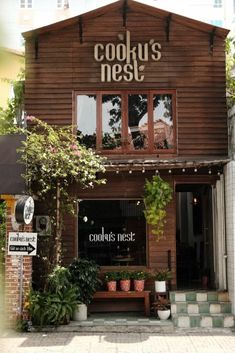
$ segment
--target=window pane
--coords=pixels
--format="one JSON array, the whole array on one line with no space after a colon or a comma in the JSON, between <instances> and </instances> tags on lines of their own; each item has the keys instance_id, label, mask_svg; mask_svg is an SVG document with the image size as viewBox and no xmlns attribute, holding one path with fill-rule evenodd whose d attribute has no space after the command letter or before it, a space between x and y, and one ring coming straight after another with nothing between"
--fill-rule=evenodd
<instances>
[{"instance_id":1,"label":"window pane","mask_svg":"<svg viewBox=\"0 0 235 353\"><path fill-rule=\"evenodd\" d=\"M78 95L77 98L77 119L78 133L78 137L79 141L87 147L94 148L96 148L96 96L94 95Z\"/></svg>"},{"instance_id":2,"label":"window pane","mask_svg":"<svg viewBox=\"0 0 235 353\"><path fill-rule=\"evenodd\" d=\"M221 8L222 6L222 0L214 0L214 7L217 8Z\"/></svg>"},{"instance_id":3,"label":"window pane","mask_svg":"<svg viewBox=\"0 0 235 353\"><path fill-rule=\"evenodd\" d=\"M25 8L25 0L21 0L20 2L20 6L21 8Z\"/></svg>"},{"instance_id":4,"label":"window pane","mask_svg":"<svg viewBox=\"0 0 235 353\"><path fill-rule=\"evenodd\" d=\"M117 95L103 95L102 98L102 145L103 149L107 149L111 150L120 149L121 147L121 96Z\"/></svg>"},{"instance_id":5,"label":"window pane","mask_svg":"<svg viewBox=\"0 0 235 353\"><path fill-rule=\"evenodd\" d=\"M172 106L172 95L168 94L161 95L153 95L153 105L154 109L153 113L154 127L154 149L172 149L174 141L173 127Z\"/></svg>"},{"instance_id":6,"label":"window pane","mask_svg":"<svg viewBox=\"0 0 235 353\"><path fill-rule=\"evenodd\" d=\"M57 8L61 8L62 6L62 0L57 0Z\"/></svg>"},{"instance_id":7,"label":"window pane","mask_svg":"<svg viewBox=\"0 0 235 353\"><path fill-rule=\"evenodd\" d=\"M79 245L79 257L86 257L94 260L100 265L113 266L118 265L122 266L133 265L146 265L146 225L143 210L143 202L138 200L91 200L87 201L83 201L79 203L78 231Z\"/></svg>"},{"instance_id":8,"label":"window pane","mask_svg":"<svg viewBox=\"0 0 235 353\"><path fill-rule=\"evenodd\" d=\"M130 149L138 150L142 150L148 148L148 125L147 102L147 95L143 94L129 94L128 97L128 142Z\"/></svg>"}]
</instances>

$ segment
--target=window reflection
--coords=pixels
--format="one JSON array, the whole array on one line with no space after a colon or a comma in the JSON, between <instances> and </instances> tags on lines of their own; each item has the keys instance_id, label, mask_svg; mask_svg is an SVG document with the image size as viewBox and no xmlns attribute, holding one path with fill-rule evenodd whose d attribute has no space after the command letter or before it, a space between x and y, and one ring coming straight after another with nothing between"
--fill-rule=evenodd
<instances>
[{"instance_id":1,"label":"window reflection","mask_svg":"<svg viewBox=\"0 0 235 353\"><path fill-rule=\"evenodd\" d=\"M77 119L78 133L78 137L79 141L87 147L90 148L96 148L96 96L94 95L78 95L77 98Z\"/></svg>"},{"instance_id":2,"label":"window reflection","mask_svg":"<svg viewBox=\"0 0 235 353\"><path fill-rule=\"evenodd\" d=\"M110 149L108 150L120 149L121 145L121 95L102 95L102 145L103 149Z\"/></svg>"},{"instance_id":3,"label":"window reflection","mask_svg":"<svg viewBox=\"0 0 235 353\"><path fill-rule=\"evenodd\" d=\"M148 146L148 126L147 103L147 95L143 94L129 94L128 97L128 141L130 148L135 150L146 149Z\"/></svg>"},{"instance_id":4,"label":"window reflection","mask_svg":"<svg viewBox=\"0 0 235 353\"><path fill-rule=\"evenodd\" d=\"M143 212L144 206L142 200L84 200L79 203L78 230L79 257L84 257L95 260L99 265L108 266L146 265L146 224Z\"/></svg>"},{"instance_id":5,"label":"window reflection","mask_svg":"<svg viewBox=\"0 0 235 353\"><path fill-rule=\"evenodd\" d=\"M172 112L172 95L168 94L163 94L159 95L154 95L153 98L154 112L153 110L154 132L154 149L170 149L174 147L173 125Z\"/></svg>"}]
</instances>

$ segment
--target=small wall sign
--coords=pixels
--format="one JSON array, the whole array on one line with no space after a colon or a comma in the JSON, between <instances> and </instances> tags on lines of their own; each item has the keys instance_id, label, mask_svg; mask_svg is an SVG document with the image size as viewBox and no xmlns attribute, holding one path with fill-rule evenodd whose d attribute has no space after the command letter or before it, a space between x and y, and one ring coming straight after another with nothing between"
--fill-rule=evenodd
<instances>
[{"instance_id":1,"label":"small wall sign","mask_svg":"<svg viewBox=\"0 0 235 353\"><path fill-rule=\"evenodd\" d=\"M9 232L8 247L8 255L20 255L31 256L35 256L37 252L37 233L16 232Z\"/></svg>"},{"instance_id":2,"label":"small wall sign","mask_svg":"<svg viewBox=\"0 0 235 353\"><path fill-rule=\"evenodd\" d=\"M15 219L17 223L22 224L30 224L31 220L32 221L34 213L34 201L32 197L30 196L22 196L17 200L15 210Z\"/></svg>"},{"instance_id":3,"label":"small wall sign","mask_svg":"<svg viewBox=\"0 0 235 353\"><path fill-rule=\"evenodd\" d=\"M141 83L144 79L144 73L145 65L139 65L139 62L148 62L149 60L158 61L161 59L161 44L152 39L145 43L138 43L134 46L131 45L131 38L130 31L127 30L125 38L123 34L119 34L118 37L122 42L118 44L110 43L105 44L99 43L95 44L94 49L94 58L96 61L101 63L101 82L119 82L123 80L127 82L136 81Z\"/></svg>"}]
</instances>

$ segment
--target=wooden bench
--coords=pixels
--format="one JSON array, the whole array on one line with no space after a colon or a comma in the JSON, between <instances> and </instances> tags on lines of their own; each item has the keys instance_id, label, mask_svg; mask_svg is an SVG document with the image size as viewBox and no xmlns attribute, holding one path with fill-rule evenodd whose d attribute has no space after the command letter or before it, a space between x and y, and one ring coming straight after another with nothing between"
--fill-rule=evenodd
<instances>
[{"instance_id":1,"label":"wooden bench","mask_svg":"<svg viewBox=\"0 0 235 353\"><path fill-rule=\"evenodd\" d=\"M96 300L115 299L115 300L128 299L139 299L137 298L143 299L144 303L144 311L146 316L150 316L150 291L141 291L143 292L131 291L126 292L124 291L97 291L92 299Z\"/></svg>"}]
</instances>

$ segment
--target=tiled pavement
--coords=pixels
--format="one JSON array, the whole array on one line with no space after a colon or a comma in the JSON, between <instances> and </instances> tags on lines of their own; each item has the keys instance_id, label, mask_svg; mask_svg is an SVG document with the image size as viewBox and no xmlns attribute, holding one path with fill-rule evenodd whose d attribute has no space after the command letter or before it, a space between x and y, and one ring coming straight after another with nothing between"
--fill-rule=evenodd
<instances>
[{"instance_id":1,"label":"tiled pavement","mask_svg":"<svg viewBox=\"0 0 235 353\"><path fill-rule=\"evenodd\" d=\"M180 331L179 329L172 333L78 333L71 332L43 333L8 333L2 334L0 341L0 352L3 353L95 353L235 353L235 333L228 329L215 329L211 330L201 329L191 329L191 331Z\"/></svg>"}]
</instances>

